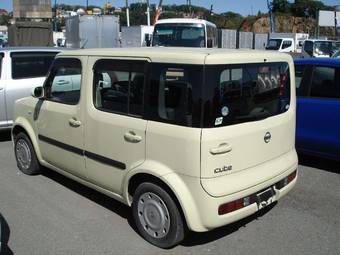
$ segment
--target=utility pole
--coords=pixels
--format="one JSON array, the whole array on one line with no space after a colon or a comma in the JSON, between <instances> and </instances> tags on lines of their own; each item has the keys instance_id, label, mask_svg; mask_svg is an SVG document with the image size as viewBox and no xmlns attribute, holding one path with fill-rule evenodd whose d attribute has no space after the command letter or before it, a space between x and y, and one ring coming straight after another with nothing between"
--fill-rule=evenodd
<instances>
[{"instance_id":1,"label":"utility pole","mask_svg":"<svg viewBox=\"0 0 340 255\"><path fill-rule=\"evenodd\" d=\"M267 0L267 3L269 14L270 19L271 33L274 33L275 31L275 27L274 20L273 16L271 2L270 4L269 0Z\"/></svg>"},{"instance_id":2,"label":"utility pole","mask_svg":"<svg viewBox=\"0 0 340 255\"><path fill-rule=\"evenodd\" d=\"M55 11L54 15L55 13L54 18L54 31L57 31L57 0L55 0L54 7Z\"/></svg>"},{"instance_id":3,"label":"utility pole","mask_svg":"<svg viewBox=\"0 0 340 255\"><path fill-rule=\"evenodd\" d=\"M129 9L129 7L128 0L126 0L126 11L127 23L127 27L131 26L130 25Z\"/></svg>"},{"instance_id":4,"label":"utility pole","mask_svg":"<svg viewBox=\"0 0 340 255\"><path fill-rule=\"evenodd\" d=\"M147 0L147 25L150 26L150 2L151 1Z\"/></svg>"},{"instance_id":5,"label":"utility pole","mask_svg":"<svg viewBox=\"0 0 340 255\"><path fill-rule=\"evenodd\" d=\"M88 7L88 0L86 0L86 13L87 15Z\"/></svg>"}]
</instances>

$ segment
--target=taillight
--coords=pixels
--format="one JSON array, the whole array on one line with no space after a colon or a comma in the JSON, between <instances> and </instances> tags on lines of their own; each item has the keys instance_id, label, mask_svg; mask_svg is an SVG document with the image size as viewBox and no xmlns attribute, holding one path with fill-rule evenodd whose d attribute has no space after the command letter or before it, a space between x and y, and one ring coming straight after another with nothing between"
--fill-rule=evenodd
<instances>
[{"instance_id":1,"label":"taillight","mask_svg":"<svg viewBox=\"0 0 340 255\"><path fill-rule=\"evenodd\" d=\"M221 215L232 212L233 211L240 209L250 204L250 199L249 197L245 197L231 202L220 205L218 209L218 214Z\"/></svg>"},{"instance_id":2,"label":"taillight","mask_svg":"<svg viewBox=\"0 0 340 255\"><path fill-rule=\"evenodd\" d=\"M285 91L285 87L288 80L288 75L286 74L280 76L279 92L279 96L282 97L284 95Z\"/></svg>"},{"instance_id":3,"label":"taillight","mask_svg":"<svg viewBox=\"0 0 340 255\"><path fill-rule=\"evenodd\" d=\"M287 178L288 178L288 183L289 183L295 179L296 178L297 170L296 170L290 174Z\"/></svg>"}]
</instances>

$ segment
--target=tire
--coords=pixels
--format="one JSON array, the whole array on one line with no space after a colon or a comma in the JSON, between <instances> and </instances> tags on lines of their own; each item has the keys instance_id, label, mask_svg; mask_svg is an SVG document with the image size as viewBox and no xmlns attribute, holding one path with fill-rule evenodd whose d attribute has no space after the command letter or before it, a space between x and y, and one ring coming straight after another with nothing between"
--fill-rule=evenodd
<instances>
[{"instance_id":1,"label":"tire","mask_svg":"<svg viewBox=\"0 0 340 255\"><path fill-rule=\"evenodd\" d=\"M139 232L143 238L155 246L166 249L175 246L183 240L185 236L185 226L180 212L176 204L170 195L162 188L152 183L145 182L138 186L133 197L132 211L134 220Z\"/></svg>"},{"instance_id":2,"label":"tire","mask_svg":"<svg viewBox=\"0 0 340 255\"><path fill-rule=\"evenodd\" d=\"M37 175L37 174L41 173L41 168L39 163L34 149L30 139L29 138L25 133L20 133L15 137L14 142L14 147L15 155L17 163L19 170L28 175Z\"/></svg>"}]
</instances>

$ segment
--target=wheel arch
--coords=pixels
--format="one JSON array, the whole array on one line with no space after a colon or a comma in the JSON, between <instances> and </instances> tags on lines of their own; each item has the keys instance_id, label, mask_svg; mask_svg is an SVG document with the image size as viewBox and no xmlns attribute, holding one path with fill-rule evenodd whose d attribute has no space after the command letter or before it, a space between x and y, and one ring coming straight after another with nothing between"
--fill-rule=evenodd
<instances>
[{"instance_id":1,"label":"wheel arch","mask_svg":"<svg viewBox=\"0 0 340 255\"><path fill-rule=\"evenodd\" d=\"M195 231L206 231L199 216L197 208L193 198L190 191L181 178L176 173L172 173L161 176L148 172L139 172L131 175L127 182L126 189L126 194L127 204L131 207L133 195L138 186L139 185L144 182L150 182L160 186L173 198L184 220L186 228Z\"/></svg>"},{"instance_id":2,"label":"wheel arch","mask_svg":"<svg viewBox=\"0 0 340 255\"><path fill-rule=\"evenodd\" d=\"M38 144L38 142L34 131L32 127L28 121L23 118L18 118L15 122L12 128L11 133L13 142L14 144L15 138L18 134L22 132L26 134L29 138L31 141L37 157L40 162L42 159Z\"/></svg>"}]
</instances>

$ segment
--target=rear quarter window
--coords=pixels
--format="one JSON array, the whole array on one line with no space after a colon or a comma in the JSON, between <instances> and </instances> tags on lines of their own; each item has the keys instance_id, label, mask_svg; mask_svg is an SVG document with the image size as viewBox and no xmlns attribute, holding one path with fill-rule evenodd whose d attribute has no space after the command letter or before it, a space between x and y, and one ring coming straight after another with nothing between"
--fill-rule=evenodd
<instances>
[{"instance_id":1,"label":"rear quarter window","mask_svg":"<svg viewBox=\"0 0 340 255\"><path fill-rule=\"evenodd\" d=\"M46 76L51 65L57 52L19 52L11 54L12 62L12 79L22 79L29 78L44 77Z\"/></svg>"}]
</instances>

